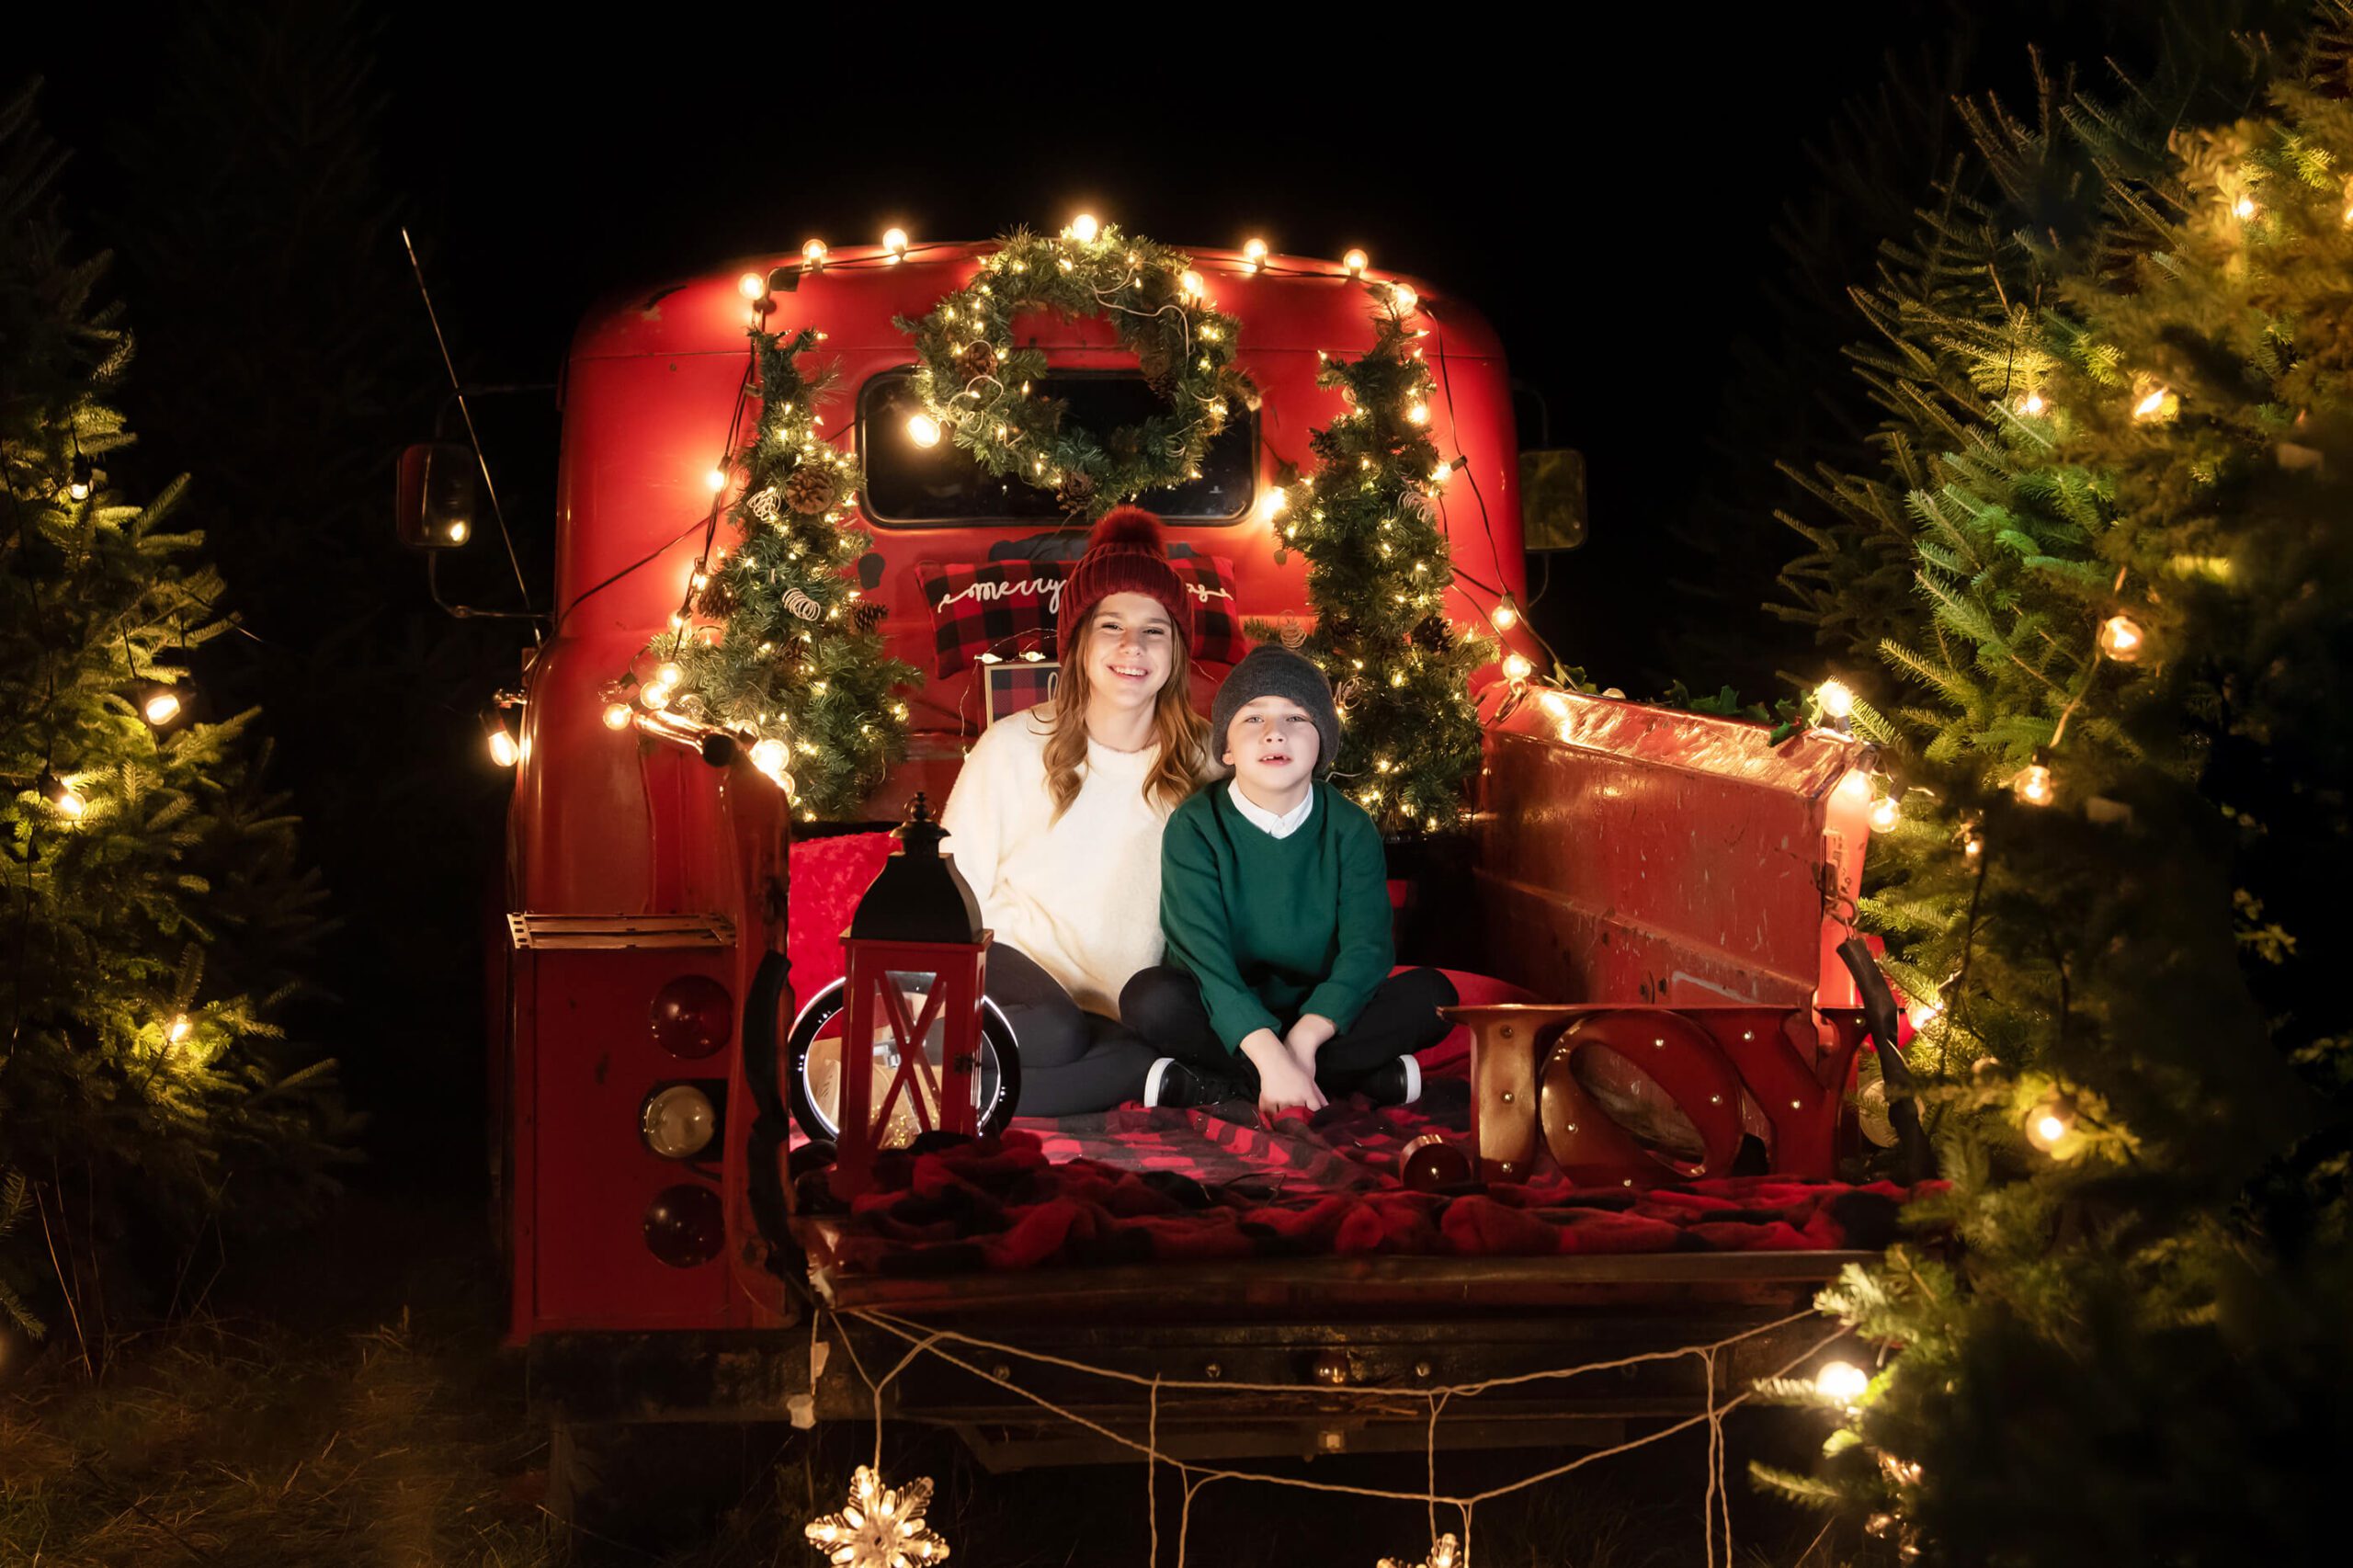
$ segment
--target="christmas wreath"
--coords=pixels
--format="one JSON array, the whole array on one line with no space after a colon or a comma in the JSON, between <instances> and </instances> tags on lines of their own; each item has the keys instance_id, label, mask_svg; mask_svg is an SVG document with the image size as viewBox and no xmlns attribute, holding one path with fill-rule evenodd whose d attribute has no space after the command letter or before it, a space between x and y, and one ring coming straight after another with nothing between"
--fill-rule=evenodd
<instances>
[{"instance_id":1,"label":"christmas wreath","mask_svg":"<svg viewBox=\"0 0 2353 1568\"><path fill-rule=\"evenodd\" d=\"M937 435L945 434L993 476L1019 478L1056 493L1068 511L1092 519L1146 491L1172 487L1196 475L1208 445L1241 408L1256 408L1259 394L1233 363L1237 323L1210 303L1206 284L1183 253L1106 225L1081 224L1051 238L1017 231L1002 240L964 287L943 297L927 316L895 323L915 338L918 357L913 382ZM1045 351L1016 345L1013 324L1022 314L1039 312L1108 319L1165 409L1137 424L1098 433L1069 421L1067 403L1032 390L1048 371Z\"/></svg>"}]
</instances>

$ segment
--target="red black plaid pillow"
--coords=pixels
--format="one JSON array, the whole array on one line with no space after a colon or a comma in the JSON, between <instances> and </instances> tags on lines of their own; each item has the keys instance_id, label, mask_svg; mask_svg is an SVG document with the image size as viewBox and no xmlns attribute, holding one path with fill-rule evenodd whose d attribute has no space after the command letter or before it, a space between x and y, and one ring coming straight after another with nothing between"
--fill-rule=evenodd
<instances>
[{"instance_id":1,"label":"red black plaid pillow","mask_svg":"<svg viewBox=\"0 0 2353 1568\"><path fill-rule=\"evenodd\" d=\"M925 562L920 569L920 584L933 615L938 674L945 678L972 665L985 653L1006 658L1034 651L1051 658L1057 654L1057 614L1062 585L1071 562L1009 560L972 566ZM1236 606L1233 563L1222 557L1187 556L1169 562L1193 597L1196 612L1192 655L1197 662L1233 665L1249 650Z\"/></svg>"}]
</instances>

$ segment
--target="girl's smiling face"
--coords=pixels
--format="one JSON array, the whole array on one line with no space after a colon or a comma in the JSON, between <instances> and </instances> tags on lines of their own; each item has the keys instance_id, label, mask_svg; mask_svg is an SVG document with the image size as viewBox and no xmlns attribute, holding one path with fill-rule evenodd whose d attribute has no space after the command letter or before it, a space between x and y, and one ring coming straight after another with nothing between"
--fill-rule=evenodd
<instances>
[{"instance_id":1,"label":"girl's smiling face","mask_svg":"<svg viewBox=\"0 0 2353 1568\"><path fill-rule=\"evenodd\" d=\"M1320 734L1309 711L1290 699L1268 695L1254 699L1234 712L1222 741L1222 758L1254 798L1287 795L1312 781L1320 753Z\"/></svg>"},{"instance_id":2,"label":"girl's smiling face","mask_svg":"<svg viewBox=\"0 0 2353 1568\"><path fill-rule=\"evenodd\" d=\"M1084 663L1091 694L1121 707L1146 707L1152 703L1168 679L1172 666L1175 629L1166 608L1149 595L1124 592L1108 595L1094 608L1088 619Z\"/></svg>"}]
</instances>

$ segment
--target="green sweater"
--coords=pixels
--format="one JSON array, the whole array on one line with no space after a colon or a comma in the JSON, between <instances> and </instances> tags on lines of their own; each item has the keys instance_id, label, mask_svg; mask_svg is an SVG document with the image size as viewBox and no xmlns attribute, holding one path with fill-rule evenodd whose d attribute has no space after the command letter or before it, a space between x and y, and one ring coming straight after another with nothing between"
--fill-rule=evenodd
<instances>
[{"instance_id":1,"label":"green sweater","mask_svg":"<svg viewBox=\"0 0 2353 1568\"><path fill-rule=\"evenodd\" d=\"M1378 828L1365 812L1327 783L1316 782L1309 820L1279 840L1242 816L1230 796L1231 781L1221 780L1197 792L1170 816L1163 836L1161 915L1168 960L1197 978L1215 1034L1230 1052L1259 1028L1282 1035L1302 1014L1317 1013L1345 1031L1393 967L1393 949L1384 850Z\"/></svg>"}]
</instances>

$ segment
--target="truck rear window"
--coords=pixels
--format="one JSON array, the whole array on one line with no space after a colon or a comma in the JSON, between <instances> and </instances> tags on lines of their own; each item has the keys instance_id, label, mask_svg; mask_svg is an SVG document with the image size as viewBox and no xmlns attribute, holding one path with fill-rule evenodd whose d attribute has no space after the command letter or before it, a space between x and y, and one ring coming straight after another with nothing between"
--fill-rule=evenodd
<instances>
[{"instance_id":1,"label":"truck rear window","mask_svg":"<svg viewBox=\"0 0 2353 1568\"><path fill-rule=\"evenodd\" d=\"M876 522L914 526L1060 519L1067 515L1053 493L1014 478L994 478L946 438L930 448L919 447L906 431L909 417L921 410L907 371L891 371L870 378L860 391L858 448L866 471L865 510ZM1245 514L1253 497L1256 445L1256 415L1232 421L1213 440L1200 465L1201 478L1137 497L1137 504L1173 522L1218 523L1232 521ZM1139 422L1163 408L1158 398L1135 372L1069 372L1047 377L1037 384L1039 393L1068 402L1068 418L1099 433Z\"/></svg>"}]
</instances>

